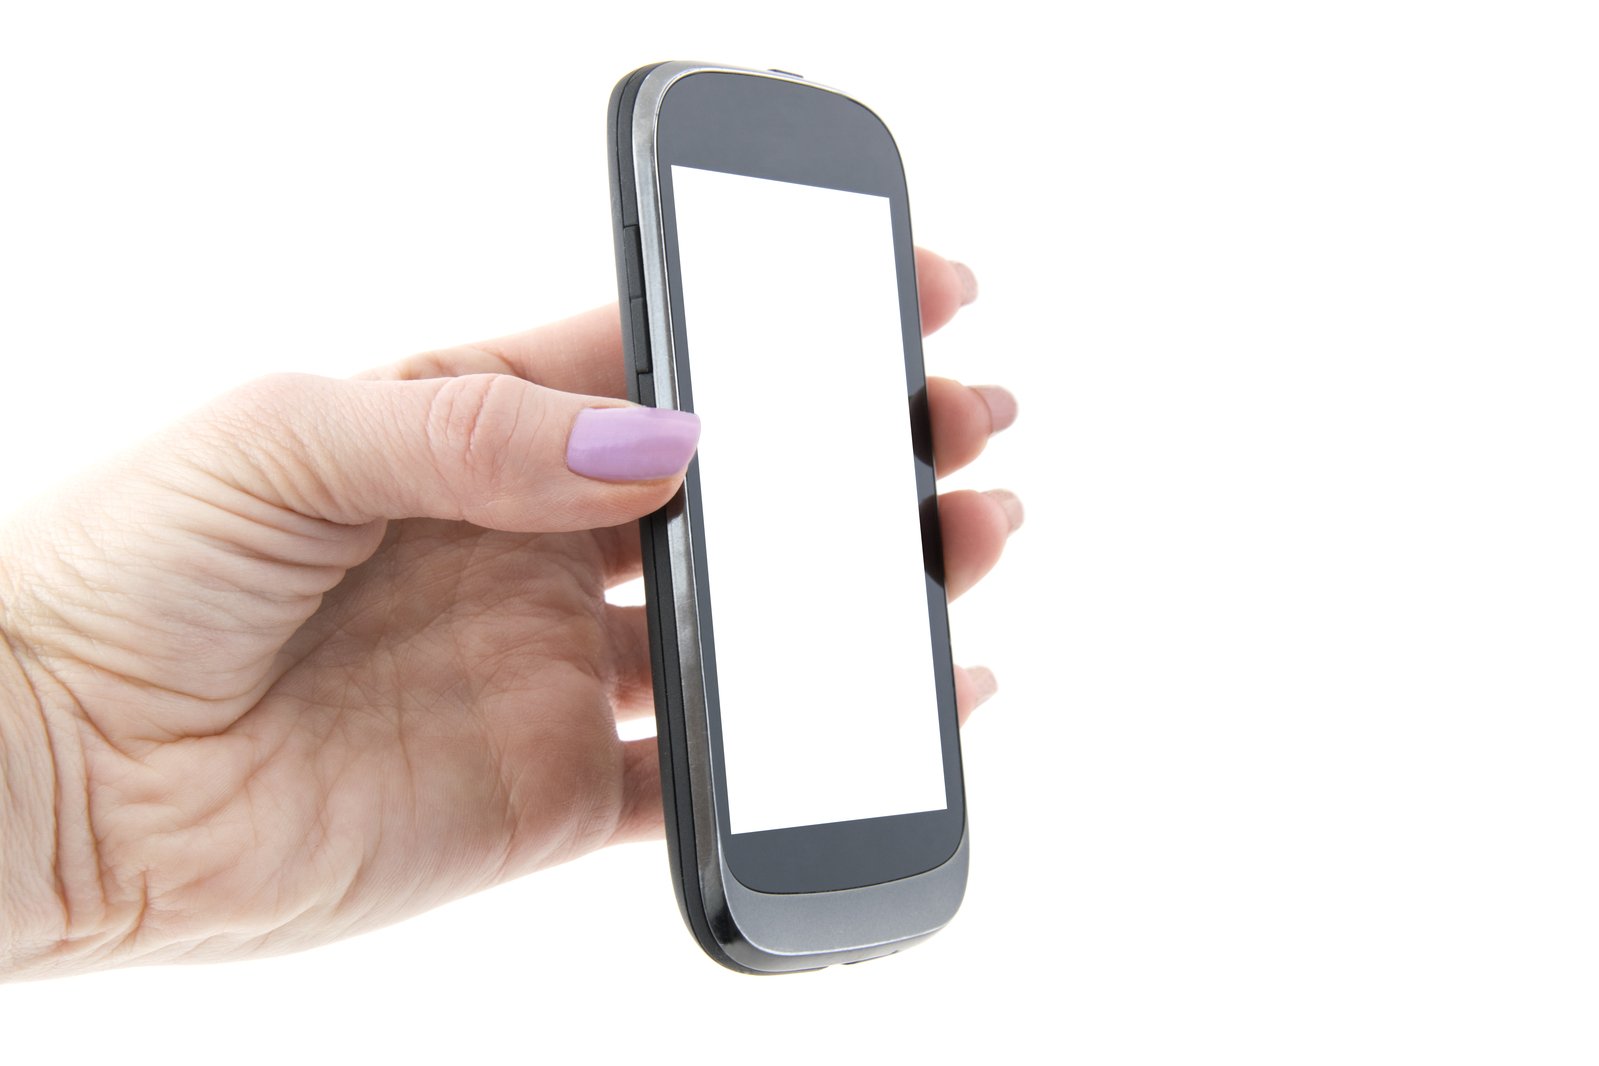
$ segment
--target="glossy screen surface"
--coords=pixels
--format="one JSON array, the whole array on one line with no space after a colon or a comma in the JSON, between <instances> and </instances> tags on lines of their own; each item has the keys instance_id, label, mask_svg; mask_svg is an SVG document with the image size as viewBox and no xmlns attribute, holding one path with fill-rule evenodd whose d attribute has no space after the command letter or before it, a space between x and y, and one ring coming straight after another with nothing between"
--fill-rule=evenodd
<instances>
[{"instance_id":1,"label":"glossy screen surface","mask_svg":"<svg viewBox=\"0 0 1599 1066\"><path fill-rule=\"evenodd\" d=\"M946 809L947 801L916 484L890 202L887 197L672 165L686 347L691 358L693 406L704 422L698 461L730 827L733 834Z\"/></svg>"}]
</instances>

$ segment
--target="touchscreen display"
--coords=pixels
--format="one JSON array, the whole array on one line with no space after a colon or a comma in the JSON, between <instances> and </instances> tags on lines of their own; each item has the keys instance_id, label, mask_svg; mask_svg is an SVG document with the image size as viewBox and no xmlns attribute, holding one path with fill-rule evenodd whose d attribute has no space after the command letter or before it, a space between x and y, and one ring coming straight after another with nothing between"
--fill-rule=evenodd
<instances>
[{"instance_id":1,"label":"touchscreen display","mask_svg":"<svg viewBox=\"0 0 1599 1066\"><path fill-rule=\"evenodd\" d=\"M692 404L703 420L698 459L729 821L733 834L937 810L947 807L889 198L673 165L671 173Z\"/></svg>"}]
</instances>

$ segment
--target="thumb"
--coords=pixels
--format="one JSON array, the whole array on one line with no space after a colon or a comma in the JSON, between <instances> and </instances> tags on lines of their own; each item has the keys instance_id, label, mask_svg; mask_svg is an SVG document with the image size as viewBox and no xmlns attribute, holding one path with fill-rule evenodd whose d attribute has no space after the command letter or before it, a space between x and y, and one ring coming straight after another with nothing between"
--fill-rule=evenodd
<instances>
[{"instance_id":1,"label":"thumb","mask_svg":"<svg viewBox=\"0 0 1599 1066\"><path fill-rule=\"evenodd\" d=\"M699 420L695 414L622 404L615 399L558 392L509 375L480 374L411 381L340 380L309 375L274 375L224 396L204 420L213 432L190 438L187 461L264 501L339 524L362 524L376 519L418 517L459 520L506 531L564 531L617 525L661 507L672 497L699 440Z\"/></svg>"}]
</instances>

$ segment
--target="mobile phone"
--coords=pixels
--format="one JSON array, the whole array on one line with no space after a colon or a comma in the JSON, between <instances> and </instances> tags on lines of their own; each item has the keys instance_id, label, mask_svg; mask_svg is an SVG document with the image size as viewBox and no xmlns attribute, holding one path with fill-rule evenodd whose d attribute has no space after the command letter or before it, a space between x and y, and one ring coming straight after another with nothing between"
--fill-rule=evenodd
<instances>
[{"instance_id":1,"label":"mobile phone","mask_svg":"<svg viewBox=\"0 0 1599 1066\"><path fill-rule=\"evenodd\" d=\"M967 884L968 838L912 238L903 163L885 123L854 98L786 72L672 61L637 69L617 84L610 101L609 142L618 288L630 400L700 413L702 440L677 497L640 525L668 853L680 909L703 950L726 967L752 973L790 972L888 955L930 936L953 917Z\"/></svg>"}]
</instances>

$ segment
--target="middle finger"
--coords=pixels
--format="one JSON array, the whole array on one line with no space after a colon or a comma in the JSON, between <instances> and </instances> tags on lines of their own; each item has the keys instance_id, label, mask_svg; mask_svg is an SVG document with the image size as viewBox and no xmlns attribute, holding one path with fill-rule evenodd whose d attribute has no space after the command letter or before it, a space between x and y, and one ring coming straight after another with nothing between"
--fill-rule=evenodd
<instances>
[{"instance_id":1,"label":"middle finger","mask_svg":"<svg viewBox=\"0 0 1599 1066\"><path fill-rule=\"evenodd\" d=\"M967 465L981 453L990 437L1010 426L1017 416L1017 401L1009 391L999 386L968 386L946 378L928 378L927 389L936 471L941 476ZM606 560L606 586L611 587L640 576L641 564L636 522L594 532Z\"/></svg>"},{"instance_id":2,"label":"middle finger","mask_svg":"<svg viewBox=\"0 0 1599 1066\"><path fill-rule=\"evenodd\" d=\"M1001 490L986 492L960 491L939 497L944 550L945 587L948 598L954 600L970 588L998 562L1008 537L1022 522L1021 502L1014 494ZM648 713L653 705L646 607L606 604L605 615L615 671L611 680L611 696L618 718L624 720Z\"/></svg>"}]
</instances>

